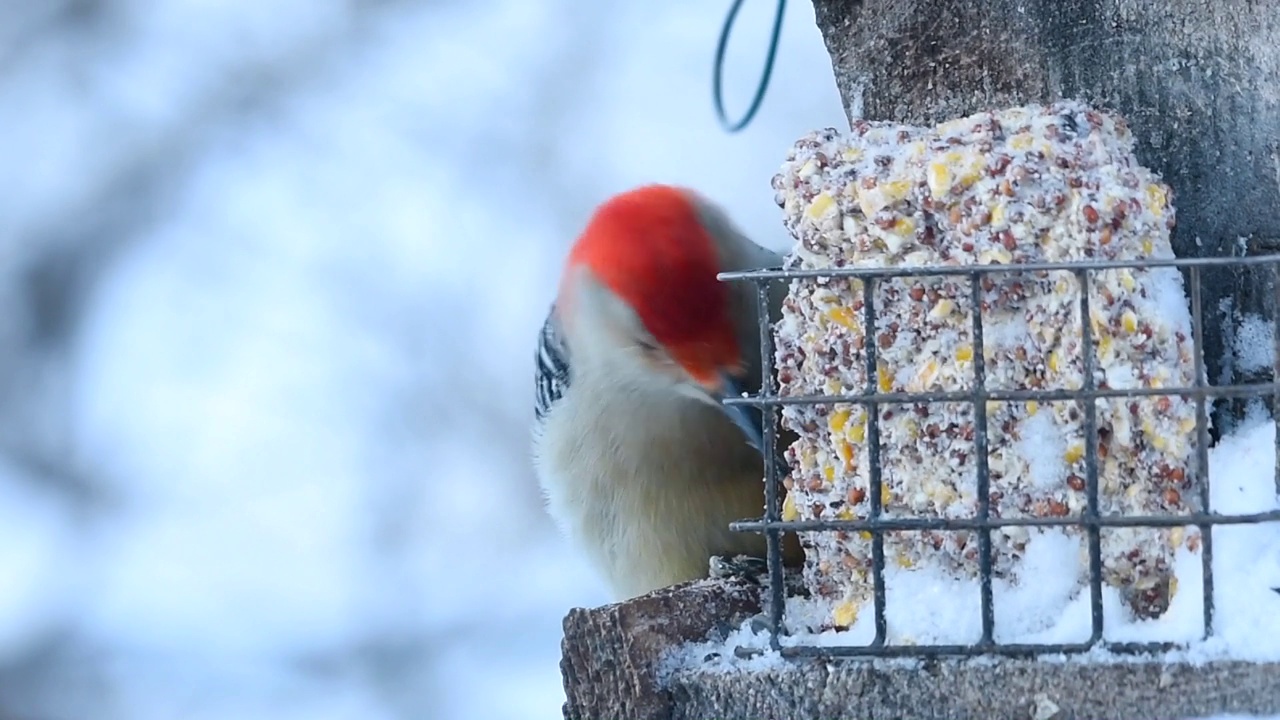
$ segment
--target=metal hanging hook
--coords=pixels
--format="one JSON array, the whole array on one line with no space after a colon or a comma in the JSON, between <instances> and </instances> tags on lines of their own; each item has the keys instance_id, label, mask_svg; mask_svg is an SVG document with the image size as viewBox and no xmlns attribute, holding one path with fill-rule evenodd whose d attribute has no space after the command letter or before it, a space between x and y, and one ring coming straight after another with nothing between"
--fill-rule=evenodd
<instances>
[{"instance_id":1,"label":"metal hanging hook","mask_svg":"<svg viewBox=\"0 0 1280 720\"><path fill-rule=\"evenodd\" d=\"M717 47L713 79L713 99L717 115L723 127L730 133L735 133L746 127L758 111L768 87L776 56L786 4L785 0L777 0L777 8L764 69L754 97L745 115L735 124L728 120L724 107L722 81L724 58L731 30L744 0L734 0L721 31Z\"/></svg>"}]
</instances>

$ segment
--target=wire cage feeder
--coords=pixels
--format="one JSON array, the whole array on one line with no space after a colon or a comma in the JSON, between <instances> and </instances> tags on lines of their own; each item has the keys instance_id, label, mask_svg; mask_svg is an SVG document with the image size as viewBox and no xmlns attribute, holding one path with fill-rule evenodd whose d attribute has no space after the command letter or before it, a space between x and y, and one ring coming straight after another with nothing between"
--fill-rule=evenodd
<instances>
[{"instance_id":1,"label":"wire cage feeder","mask_svg":"<svg viewBox=\"0 0 1280 720\"><path fill-rule=\"evenodd\" d=\"M1259 399L1274 401L1273 409L1280 411L1280 347L1274 355L1271 381L1224 385L1208 384L1204 358L1204 313L1201 292L1205 272L1269 271L1274 293L1270 304L1275 342L1280 346L1280 254L1258 256L1058 263L740 271L719 274L722 281L754 283L757 291L760 325L762 381L758 395L728 398L726 404L755 406L763 415L763 464L765 476L765 517L731 524L733 531L764 533L767 541L769 644L784 657L923 657L991 655L1033 657L1050 654L1082 653L1101 648L1116 653L1162 653L1181 647L1176 642L1112 642L1104 640L1103 581L1100 532L1108 528L1164 528L1198 526L1201 536L1203 639L1214 635L1213 528L1217 526L1280 521L1280 511L1245 514L1219 514L1211 508L1208 452L1210 403L1216 399ZM780 397L774 375L773 341L767 304L771 283L846 279L862 281L863 328L876 328L876 283L896 278L967 277L971 289L972 385L963 391L883 392L876 385L877 344L866 342L867 386L861 394ZM1126 388L1098 387L1095 377L1095 341L1090 323L1090 276L1099 270L1175 267L1181 271L1190 296L1195 385L1188 387ZM1103 514L1100 509L1097 400L1146 396L1192 398L1196 411L1196 468L1199 508L1190 514L1134 515ZM1074 275L1081 289L1079 302L1083 382L1078 389L988 389L980 281L990 274L1065 271ZM1079 528L1087 539L1089 604L1092 628L1088 640L1070 643L1001 643L994 637L997 620L993 598L993 531L1014 526ZM1086 506L1077 516L1002 517L992 511L986 403L990 401L1077 402L1083 415ZM883 517L879 405L907 403L972 403L977 509L971 518ZM982 637L972 644L896 644L889 642L886 618L885 533L906 531L970 531L977 535ZM777 459L778 410L785 405L833 405L839 403L865 407L869 509L866 519L782 521L780 464ZM781 543L782 532L838 532L868 532L871 536L870 574L874 609L874 638L867 644L834 646L781 643L785 596ZM1276 489L1280 494L1280 436L1277 432Z\"/></svg>"}]
</instances>

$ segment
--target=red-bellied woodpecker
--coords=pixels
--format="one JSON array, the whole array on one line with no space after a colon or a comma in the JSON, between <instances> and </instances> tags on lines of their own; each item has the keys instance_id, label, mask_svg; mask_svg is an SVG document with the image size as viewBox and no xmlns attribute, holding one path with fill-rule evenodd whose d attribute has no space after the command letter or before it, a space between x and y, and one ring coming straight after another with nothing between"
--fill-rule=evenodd
<instances>
[{"instance_id":1,"label":"red-bellied woodpecker","mask_svg":"<svg viewBox=\"0 0 1280 720\"><path fill-rule=\"evenodd\" d=\"M765 556L763 535L730 531L732 520L761 516L764 506L760 413L744 406L721 406L721 397L759 388L760 338L755 285L718 281L718 272L780 265L780 256L749 241L718 207L690 189L651 184L618 195L601 204L571 250L556 298L541 333L536 359L535 467L552 517L606 577L618 598L632 597L665 586L707 576L711 556ZM794 535L785 535L784 548L789 565L797 561L801 551ZM771 296L772 313L779 307L786 288L779 285Z\"/></svg>"}]
</instances>

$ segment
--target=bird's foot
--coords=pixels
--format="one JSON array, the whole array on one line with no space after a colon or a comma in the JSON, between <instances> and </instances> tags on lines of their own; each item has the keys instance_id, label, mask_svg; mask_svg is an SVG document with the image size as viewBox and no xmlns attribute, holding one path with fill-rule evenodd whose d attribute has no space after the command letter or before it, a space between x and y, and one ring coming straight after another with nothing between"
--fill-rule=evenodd
<instances>
[{"instance_id":1,"label":"bird's foot","mask_svg":"<svg viewBox=\"0 0 1280 720\"><path fill-rule=\"evenodd\" d=\"M744 555L734 556L711 556L709 564L709 577L717 579L725 579L738 578L757 585L767 585L769 577L767 561L763 558Z\"/></svg>"}]
</instances>

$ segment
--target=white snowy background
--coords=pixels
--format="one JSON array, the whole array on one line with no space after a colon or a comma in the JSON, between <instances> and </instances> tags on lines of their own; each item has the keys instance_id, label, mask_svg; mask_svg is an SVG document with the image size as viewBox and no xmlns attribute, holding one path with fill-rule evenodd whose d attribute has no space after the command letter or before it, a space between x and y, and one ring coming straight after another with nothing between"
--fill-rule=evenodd
<instances>
[{"instance_id":1,"label":"white snowy background","mask_svg":"<svg viewBox=\"0 0 1280 720\"><path fill-rule=\"evenodd\" d=\"M543 515L528 460L532 349L564 253L593 205L616 191L648 181L687 182L719 201L763 244L787 246L769 182L793 139L812 128L845 124L828 61L807 2L790 2L773 84L758 119L740 135L721 131L709 95L714 44L729 2L517 0L10 0L0 3L0 575L0 720L558 718L562 699L558 663L561 618L568 607L603 603L605 591ZM731 113L744 110L761 68L774 2L747 2L731 43L726 84Z\"/></svg>"},{"instance_id":2,"label":"white snowy background","mask_svg":"<svg viewBox=\"0 0 1280 720\"><path fill-rule=\"evenodd\" d=\"M593 205L616 191L650 180L689 183L720 201L764 244L787 243L769 183L792 139L811 128L845 123L829 64L807 2L790 3L772 88L754 125L736 136L721 131L709 95L716 38L730 2L517 0L12 0L0 3L0 490L0 718L29 720L151 718L483 719L560 717L559 624L568 607L604 602L604 590L543 516L528 460L533 346L563 255ZM774 2L746 3L730 47L726 90L733 115L745 109L762 65Z\"/></svg>"}]
</instances>

